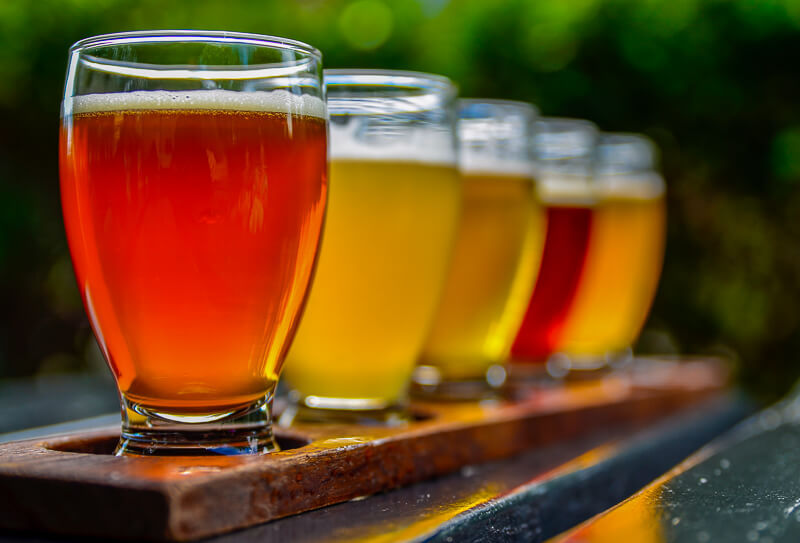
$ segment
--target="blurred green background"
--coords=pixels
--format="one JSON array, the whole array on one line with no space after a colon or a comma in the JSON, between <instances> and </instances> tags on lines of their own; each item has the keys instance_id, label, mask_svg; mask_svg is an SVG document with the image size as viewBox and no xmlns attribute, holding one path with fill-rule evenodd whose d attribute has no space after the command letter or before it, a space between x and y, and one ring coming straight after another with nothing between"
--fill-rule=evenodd
<instances>
[{"instance_id":1,"label":"blurred green background","mask_svg":"<svg viewBox=\"0 0 800 543\"><path fill-rule=\"evenodd\" d=\"M798 325L800 294L800 21L800 0L407 0L203 1L171 2L164 0L5 0L0 3L0 369L0 379L105 370L84 315L72 273L59 204L57 149L60 103L69 44L90 35L125 30L171 28L226 29L279 35L306 41L323 50L325 67L372 67L414 69L445 74L459 83L462 95L517 99L535 102L545 114L590 118L604 129L645 132L660 145L669 192L670 227L665 269L657 300L639 346L644 352L721 353L734 359L740 381L764 399L784 393L800 374Z\"/></svg>"}]
</instances>

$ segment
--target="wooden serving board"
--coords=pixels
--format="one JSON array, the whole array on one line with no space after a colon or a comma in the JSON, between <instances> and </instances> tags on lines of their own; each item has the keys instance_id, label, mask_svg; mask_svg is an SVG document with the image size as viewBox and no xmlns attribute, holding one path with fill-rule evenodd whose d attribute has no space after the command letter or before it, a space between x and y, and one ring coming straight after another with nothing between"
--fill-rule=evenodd
<instances>
[{"instance_id":1,"label":"wooden serving board","mask_svg":"<svg viewBox=\"0 0 800 543\"><path fill-rule=\"evenodd\" d=\"M713 361L655 362L651 360L635 365L633 370L595 380L556 386L517 389L516 401L493 404L414 404L419 420L406 426L390 428L347 425L303 425L275 431L283 451L259 457L117 457L110 455L120 434L116 426L52 438L0 444L0 528L74 535L176 541L197 539L364 496L453 471L467 465L507 457L541 445L570 439L612 424L643 425L721 395L728 379L723 365Z\"/></svg>"}]
</instances>

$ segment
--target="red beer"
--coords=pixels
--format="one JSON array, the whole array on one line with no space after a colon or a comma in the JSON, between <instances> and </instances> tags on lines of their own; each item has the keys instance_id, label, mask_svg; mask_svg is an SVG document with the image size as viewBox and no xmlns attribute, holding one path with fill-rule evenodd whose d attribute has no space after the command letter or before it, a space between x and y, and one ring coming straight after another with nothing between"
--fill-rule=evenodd
<instances>
[{"instance_id":1,"label":"red beer","mask_svg":"<svg viewBox=\"0 0 800 543\"><path fill-rule=\"evenodd\" d=\"M264 92L264 100L241 107L242 94L223 91L143 92L77 97L71 114L65 117L61 134L61 189L66 228L79 287L92 326L125 398L153 410L185 414L229 411L254 402L275 384L287 346L296 326L312 272L325 208L326 180L326 130L324 116L286 107L286 97Z\"/></svg>"},{"instance_id":2,"label":"red beer","mask_svg":"<svg viewBox=\"0 0 800 543\"><path fill-rule=\"evenodd\" d=\"M593 212L592 207L563 205L547 205L547 230L539 274L522 323L511 350L512 358L517 362L544 362L558 345L561 333L580 282L589 245Z\"/></svg>"}]
</instances>

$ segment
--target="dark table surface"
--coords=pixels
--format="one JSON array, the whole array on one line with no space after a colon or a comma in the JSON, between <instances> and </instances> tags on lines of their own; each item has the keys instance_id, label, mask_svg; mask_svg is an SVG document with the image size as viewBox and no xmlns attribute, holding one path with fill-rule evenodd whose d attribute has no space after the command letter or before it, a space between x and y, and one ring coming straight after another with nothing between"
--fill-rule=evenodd
<instances>
[{"instance_id":1,"label":"dark table surface","mask_svg":"<svg viewBox=\"0 0 800 543\"><path fill-rule=\"evenodd\" d=\"M750 411L750 404L742 398L732 395L663 421L644 430L631 427L595 428L581 440L537 449L510 459L466 468L457 473L404 488L283 519L209 540L220 543L297 541L302 542L366 541L374 542L407 541L465 542L514 541L543 541L560 533L625 499L743 418ZM59 426L0 436L0 440L34 437L103 425L118 419L115 414ZM0 534L0 543L67 540L34 534Z\"/></svg>"},{"instance_id":2,"label":"dark table surface","mask_svg":"<svg viewBox=\"0 0 800 543\"><path fill-rule=\"evenodd\" d=\"M718 542L772 543L800 541L800 389L775 406L763 410L699 451L673 470L615 508L581 526L557 541L562 542L615 542L619 541L695 543Z\"/></svg>"}]
</instances>

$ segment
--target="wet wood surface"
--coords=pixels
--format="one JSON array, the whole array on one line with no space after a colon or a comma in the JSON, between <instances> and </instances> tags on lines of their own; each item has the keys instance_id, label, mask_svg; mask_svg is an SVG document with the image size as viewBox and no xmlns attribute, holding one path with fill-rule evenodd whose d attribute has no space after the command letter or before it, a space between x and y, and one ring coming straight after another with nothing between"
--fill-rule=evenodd
<instances>
[{"instance_id":1,"label":"wet wood surface","mask_svg":"<svg viewBox=\"0 0 800 543\"><path fill-rule=\"evenodd\" d=\"M560 386L517 389L517 400L490 405L468 404L416 404L414 410L426 417L404 427L385 428L342 425L302 425L277 432L283 451L261 457L143 458L115 457L110 454L118 437L118 428L102 428L68 436L0 444L0 528L65 534L184 541L213 535L386 490L457 470L464 466L507 457L536 447L572 439L593 430L615 424L647 424L721 395L727 376L719 364L709 361L674 363L648 361L622 373Z\"/></svg>"}]
</instances>

